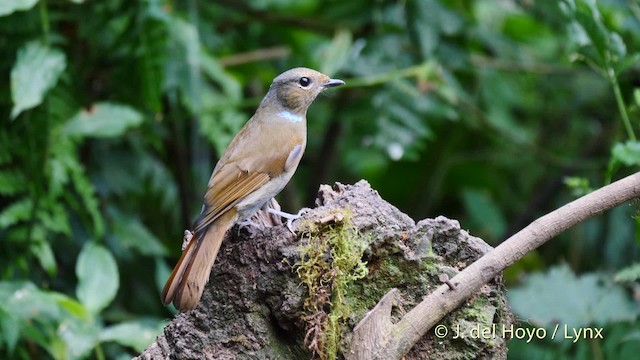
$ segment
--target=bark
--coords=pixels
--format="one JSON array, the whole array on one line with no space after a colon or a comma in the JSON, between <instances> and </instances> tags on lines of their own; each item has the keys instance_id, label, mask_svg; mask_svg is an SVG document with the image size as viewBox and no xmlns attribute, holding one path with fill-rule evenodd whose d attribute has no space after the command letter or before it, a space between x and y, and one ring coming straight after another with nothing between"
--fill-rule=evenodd
<instances>
[{"instance_id":1,"label":"bark","mask_svg":"<svg viewBox=\"0 0 640 360\"><path fill-rule=\"evenodd\" d=\"M354 335L353 329L366 317L375 320L362 322L374 325L378 321L397 322L426 296L442 285L446 275L450 278L491 250L491 246L461 230L459 222L442 217L422 220L417 223L381 198L364 180L354 185L321 186L315 208L303 213L303 219L294 222L295 236L283 225L264 228L234 228L222 247L201 302L195 310L177 315L165 328L163 333L137 359L283 359L334 358L326 338L330 312L340 304L348 305L348 315L340 322L337 358L349 357L352 342L369 346L379 346L390 334L375 338L361 327ZM404 359L423 359L506 358L506 339L468 336L475 329L496 326L510 326L512 322L500 276L496 276L441 321L452 332L439 339L431 330L418 340ZM354 249L364 249L362 260L366 262L368 274L363 278L349 282L343 298L335 295L337 274L345 269L330 268L323 284L310 297L299 277L300 269L294 270L292 265L300 261L302 247L314 239L320 239L320 245L328 242L330 236L345 236L348 232L357 243ZM336 256L328 251L324 257L330 265ZM454 340L455 328L468 335ZM346 233L335 233L340 228L349 229ZM377 318L380 308L386 317Z\"/></svg>"},{"instance_id":2,"label":"bark","mask_svg":"<svg viewBox=\"0 0 640 360\"><path fill-rule=\"evenodd\" d=\"M355 336L359 341L352 342L347 358L351 360L377 360L400 359L434 326L446 315L464 302L486 283L501 273L508 266L567 229L589 218L640 196L640 172L626 177L592 192L565 205L539 218L486 254L427 296L396 323L390 321L386 304L393 300L395 291L388 293L369 316L365 317L354 330ZM365 346L365 338L375 338L383 340L374 346Z\"/></svg>"}]
</instances>

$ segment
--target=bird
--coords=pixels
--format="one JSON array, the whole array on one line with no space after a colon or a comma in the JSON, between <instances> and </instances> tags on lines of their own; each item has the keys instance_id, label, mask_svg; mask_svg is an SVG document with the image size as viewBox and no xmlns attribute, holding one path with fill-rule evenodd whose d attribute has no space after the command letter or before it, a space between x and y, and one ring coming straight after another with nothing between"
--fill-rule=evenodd
<instances>
[{"instance_id":1,"label":"bird","mask_svg":"<svg viewBox=\"0 0 640 360\"><path fill-rule=\"evenodd\" d=\"M225 234L236 223L245 221L283 189L292 177L305 151L307 134L306 123L307 110L319 94L327 88L345 85L344 81L332 78L316 70L301 67L288 70L275 77L268 91L253 115L228 145L216 165L209 180L201 213L193 223L191 236L163 289L161 299L165 306L171 303L180 311L192 310L198 305Z\"/></svg>"}]
</instances>

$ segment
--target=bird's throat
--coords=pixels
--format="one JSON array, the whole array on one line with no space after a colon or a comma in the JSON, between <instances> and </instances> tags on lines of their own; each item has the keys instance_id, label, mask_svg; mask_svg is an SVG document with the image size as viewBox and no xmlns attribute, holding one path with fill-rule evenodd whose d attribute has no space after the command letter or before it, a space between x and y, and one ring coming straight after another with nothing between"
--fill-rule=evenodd
<instances>
[{"instance_id":1,"label":"bird's throat","mask_svg":"<svg viewBox=\"0 0 640 360\"><path fill-rule=\"evenodd\" d=\"M294 123L300 122L304 120L304 116L297 114L294 113L288 110L284 110L277 113L278 116Z\"/></svg>"}]
</instances>

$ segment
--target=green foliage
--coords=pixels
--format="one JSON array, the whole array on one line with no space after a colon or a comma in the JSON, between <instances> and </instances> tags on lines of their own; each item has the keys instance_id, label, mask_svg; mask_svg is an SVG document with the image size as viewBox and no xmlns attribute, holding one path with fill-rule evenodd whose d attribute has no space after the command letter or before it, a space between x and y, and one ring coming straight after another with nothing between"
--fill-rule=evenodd
<instances>
[{"instance_id":1,"label":"green foliage","mask_svg":"<svg viewBox=\"0 0 640 360\"><path fill-rule=\"evenodd\" d=\"M52 49L37 41L33 41L28 43L18 51L17 61L11 73L11 82L12 98L14 106L11 112L11 117L15 118L23 111L34 107L41 104L47 91L55 85L66 66L66 59L64 54L60 50Z\"/></svg>"},{"instance_id":2,"label":"green foliage","mask_svg":"<svg viewBox=\"0 0 640 360\"><path fill-rule=\"evenodd\" d=\"M90 313L95 314L103 310L114 298L119 286L119 276L116 263L109 251L95 244L87 243L83 248L78 258L76 265L76 275L79 281L76 291L77 296L80 301Z\"/></svg>"},{"instance_id":3,"label":"green foliage","mask_svg":"<svg viewBox=\"0 0 640 360\"><path fill-rule=\"evenodd\" d=\"M589 179L582 177L573 176L575 177L568 177L564 179L564 183L571 191L571 193L575 198L583 196L594 190L590 186Z\"/></svg>"},{"instance_id":4,"label":"green foliage","mask_svg":"<svg viewBox=\"0 0 640 360\"><path fill-rule=\"evenodd\" d=\"M634 336L639 333L638 324L635 320L640 312L640 306L629 298L624 289L612 281L610 276L600 273L592 273L576 276L566 265L552 268L544 274L535 274L526 279L523 286L512 289L509 293L510 304L521 320L520 326L532 325L536 328L544 327L548 335L543 339L535 339L530 343L525 340L514 340L510 348L528 354L535 353L534 358L575 358L570 355L575 353L577 358L591 358L607 354L605 358L628 358L629 354L638 350L638 343ZM577 340L574 331L590 328L602 329L602 339L593 336ZM551 337L555 330L557 335ZM542 346L538 342L547 344Z\"/></svg>"},{"instance_id":5,"label":"green foliage","mask_svg":"<svg viewBox=\"0 0 640 360\"><path fill-rule=\"evenodd\" d=\"M60 136L78 137L80 138L87 137L116 137L121 136L125 133L127 129L139 126L143 121L142 115L130 107L107 103L99 103L94 105L88 110L82 110L68 121L63 127Z\"/></svg>"},{"instance_id":6,"label":"green foliage","mask_svg":"<svg viewBox=\"0 0 640 360\"><path fill-rule=\"evenodd\" d=\"M553 267L545 274L534 274L527 278L522 287L512 289L509 293L509 299L514 311L521 317L534 324L542 326L558 323L575 328L593 325L601 325L621 321L633 321L640 313L640 307L628 298L623 288L615 284L608 275L592 273L577 277L567 266Z\"/></svg>"},{"instance_id":7,"label":"green foliage","mask_svg":"<svg viewBox=\"0 0 640 360\"><path fill-rule=\"evenodd\" d=\"M636 281L640 279L640 263L637 263L630 266L624 268L618 272L615 276L614 280L618 282L631 282Z\"/></svg>"},{"instance_id":8,"label":"green foliage","mask_svg":"<svg viewBox=\"0 0 640 360\"><path fill-rule=\"evenodd\" d=\"M16 11L27 10L33 7L37 2L37 0L7 0L0 3L0 16L8 15Z\"/></svg>"},{"instance_id":9,"label":"green foliage","mask_svg":"<svg viewBox=\"0 0 640 360\"><path fill-rule=\"evenodd\" d=\"M113 260L108 251L92 244L88 244L78 260L78 268L86 272L84 278L89 280L81 280L77 289L81 302L57 292L40 290L31 282L14 282L4 281L0 282L0 315L0 327L3 331L2 346L19 357L29 357L29 353L22 349L16 349L19 337L26 337L46 350L51 357L56 359L85 358L92 349L101 352L101 344L113 342L132 347L137 351L143 349L154 337L161 327L162 322L138 320L105 327L100 321L93 302L98 295L104 307L112 301L108 297L117 290L117 283L111 292L107 283L114 280L103 281L104 277L101 266L105 264L104 258ZM86 289L91 286L105 286L105 292L95 291L87 295ZM89 285L86 281L96 281L95 285Z\"/></svg>"},{"instance_id":10,"label":"green foliage","mask_svg":"<svg viewBox=\"0 0 640 360\"><path fill-rule=\"evenodd\" d=\"M479 230L478 236L490 239L501 238L506 230L506 222L502 213L495 203L483 192L475 190L465 189L462 194L464 203L468 213L470 223Z\"/></svg>"}]
</instances>

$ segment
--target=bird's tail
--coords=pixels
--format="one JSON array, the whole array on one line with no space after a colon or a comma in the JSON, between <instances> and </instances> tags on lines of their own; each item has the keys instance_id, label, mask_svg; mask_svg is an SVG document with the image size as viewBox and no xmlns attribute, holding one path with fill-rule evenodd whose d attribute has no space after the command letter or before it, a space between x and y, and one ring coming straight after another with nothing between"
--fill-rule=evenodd
<instances>
[{"instance_id":1,"label":"bird's tail","mask_svg":"<svg viewBox=\"0 0 640 360\"><path fill-rule=\"evenodd\" d=\"M236 220L237 211L232 208L224 213L201 232L195 233L174 268L162 291L162 300L165 306L172 302L178 309L183 311L195 308L201 297L205 286L208 281L211 269L226 233Z\"/></svg>"}]
</instances>

